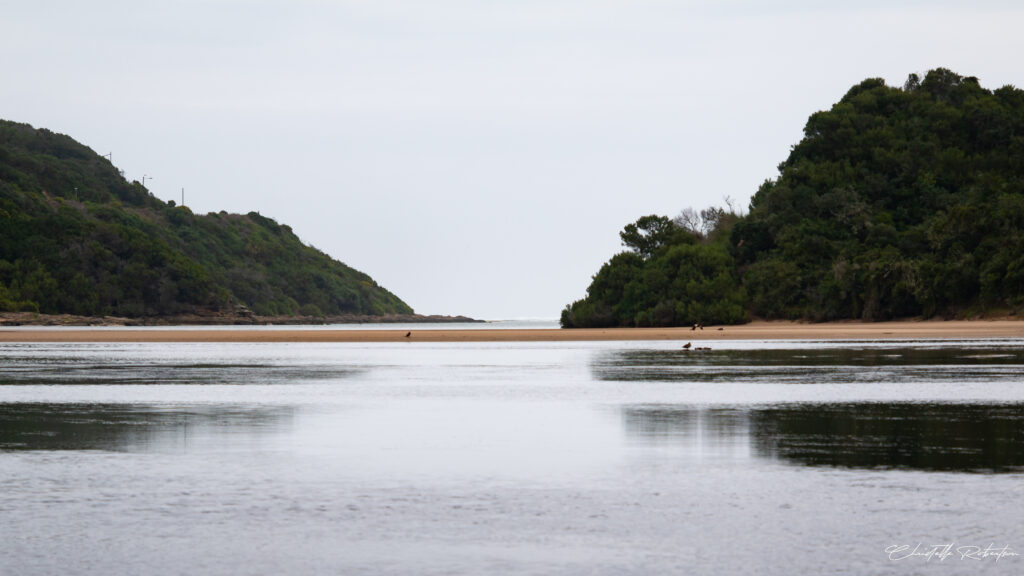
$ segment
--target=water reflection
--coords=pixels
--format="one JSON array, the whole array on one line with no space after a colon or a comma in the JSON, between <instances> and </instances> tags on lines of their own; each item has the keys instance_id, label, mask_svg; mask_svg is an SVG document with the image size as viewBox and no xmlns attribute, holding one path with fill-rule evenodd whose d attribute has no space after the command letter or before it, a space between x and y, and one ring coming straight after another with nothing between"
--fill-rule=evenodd
<instances>
[{"instance_id":1,"label":"water reflection","mask_svg":"<svg viewBox=\"0 0 1024 576\"><path fill-rule=\"evenodd\" d=\"M41 359L34 357L5 357L0 368L0 385L84 385L213 384L226 385L283 384L314 380L338 380L347 379L365 372L364 367L344 367L333 365L285 365L262 362L244 363L202 363L171 361L149 361L142 359L104 359L100 362L93 358L58 357Z\"/></svg>"},{"instance_id":2,"label":"water reflection","mask_svg":"<svg viewBox=\"0 0 1024 576\"><path fill-rule=\"evenodd\" d=\"M839 404L802 404L736 409L696 409L660 407L631 407L623 409L623 422L627 435L652 443L691 446L697 443L705 454L736 453L741 447L754 456L810 466L904 469L935 471L1002 472L1024 470L1024 405L843 403Z\"/></svg>"},{"instance_id":3,"label":"water reflection","mask_svg":"<svg viewBox=\"0 0 1024 576\"><path fill-rule=\"evenodd\" d=\"M598 355L590 365L593 378L606 381L663 381L708 382L721 381L742 382L759 381L783 383L819 382L824 381L843 383L848 382L929 381L970 378L977 381L1019 379L1024 371L1024 348L1017 346L973 346L963 344L945 346L919 347L847 345L843 347L781 349L753 349L700 351L668 350L617 350Z\"/></svg>"},{"instance_id":4,"label":"water reflection","mask_svg":"<svg viewBox=\"0 0 1024 576\"><path fill-rule=\"evenodd\" d=\"M293 408L285 406L197 405L182 407L158 405L100 404L1 403L0 408L0 450L100 450L129 452L191 450L207 445L225 446L240 442L250 443L289 426L293 419Z\"/></svg>"},{"instance_id":5,"label":"water reflection","mask_svg":"<svg viewBox=\"0 0 1024 576\"><path fill-rule=\"evenodd\" d=\"M670 442L697 439L705 440L713 438L726 443L734 443L738 440L744 440L748 437L749 415L745 410L724 408L694 409L655 406L638 408L632 407L623 409L623 421L628 435L651 440Z\"/></svg>"}]
</instances>

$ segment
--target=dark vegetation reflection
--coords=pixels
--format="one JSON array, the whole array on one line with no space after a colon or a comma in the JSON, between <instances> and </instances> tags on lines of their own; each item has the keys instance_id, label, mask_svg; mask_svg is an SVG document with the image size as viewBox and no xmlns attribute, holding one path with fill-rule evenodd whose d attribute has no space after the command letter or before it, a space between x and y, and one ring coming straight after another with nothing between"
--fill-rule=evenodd
<instances>
[{"instance_id":1,"label":"dark vegetation reflection","mask_svg":"<svg viewBox=\"0 0 1024 576\"><path fill-rule=\"evenodd\" d=\"M698 441L706 454L747 443L753 456L811 466L977 472L1007 472L1024 470L1024 404L928 404L842 403L838 404L802 404L736 409L699 409L664 407L631 407L623 410L624 427L630 436L654 443Z\"/></svg>"},{"instance_id":2,"label":"dark vegetation reflection","mask_svg":"<svg viewBox=\"0 0 1024 576\"><path fill-rule=\"evenodd\" d=\"M164 361L152 361L128 358L80 358L61 356L39 358L31 356L10 356L3 358L0 364L0 385L145 385L149 384L170 385L183 384L230 385L277 384L298 383L319 380L344 380L365 372L366 367L341 367L334 365L293 365L262 362L254 363L235 363Z\"/></svg>"},{"instance_id":3,"label":"dark vegetation reflection","mask_svg":"<svg viewBox=\"0 0 1024 576\"><path fill-rule=\"evenodd\" d=\"M598 355L590 366L595 379L609 381L674 381L697 382L729 381L734 382L761 381L775 383L922 381L961 380L967 378L978 381L1012 379L1021 379L1024 372L1024 348L1009 346L994 346L976 347L963 345L928 348L912 347L853 347L806 349L685 351L681 349L667 350L618 350Z\"/></svg>"},{"instance_id":4,"label":"dark vegetation reflection","mask_svg":"<svg viewBox=\"0 0 1024 576\"><path fill-rule=\"evenodd\" d=\"M221 444L230 443L232 438L248 440L275 433L290 426L294 416L294 408L238 405L183 406L108 404L0 403L0 451L41 450L98 450L132 452L188 449L208 441Z\"/></svg>"}]
</instances>

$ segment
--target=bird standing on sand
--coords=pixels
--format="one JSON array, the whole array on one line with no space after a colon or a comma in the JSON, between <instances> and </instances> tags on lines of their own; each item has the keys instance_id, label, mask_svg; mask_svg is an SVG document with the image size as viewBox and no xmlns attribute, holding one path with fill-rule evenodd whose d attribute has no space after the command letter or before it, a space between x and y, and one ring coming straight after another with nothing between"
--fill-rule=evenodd
<instances>
[{"instance_id":1,"label":"bird standing on sand","mask_svg":"<svg viewBox=\"0 0 1024 576\"><path fill-rule=\"evenodd\" d=\"M685 350L689 350L691 348L692 344L691 342L687 342L682 348Z\"/></svg>"},{"instance_id":2,"label":"bird standing on sand","mask_svg":"<svg viewBox=\"0 0 1024 576\"><path fill-rule=\"evenodd\" d=\"M411 331L406 333L405 337L408 338L411 336Z\"/></svg>"}]
</instances>

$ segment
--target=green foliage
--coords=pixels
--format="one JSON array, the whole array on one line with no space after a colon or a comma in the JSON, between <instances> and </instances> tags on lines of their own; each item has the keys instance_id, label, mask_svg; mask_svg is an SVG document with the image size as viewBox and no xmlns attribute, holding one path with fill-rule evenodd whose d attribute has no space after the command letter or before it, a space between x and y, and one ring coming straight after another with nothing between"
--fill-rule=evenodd
<instances>
[{"instance_id":1,"label":"green foliage","mask_svg":"<svg viewBox=\"0 0 1024 576\"><path fill-rule=\"evenodd\" d=\"M127 183L109 161L66 136L22 124L0 121L0 311L29 310L46 313L109 314L128 316L158 315L227 308L240 303L261 314L296 314L303 310L326 314L361 314L412 313L410 307L365 275L304 244L288 228L254 212L244 216L224 213L197 216L185 207L159 201L137 182Z\"/></svg>"},{"instance_id":2,"label":"green foliage","mask_svg":"<svg viewBox=\"0 0 1024 576\"><path fill-rule=\"evenodd\" d=\"M640 218L634 223L628 224L620 234L623 245L628 247L643 258L649 258L664 247L675 243L695 241L693 236L665 216L649 215Z\"/></svg>"},{"instance_id":3,"label":"green foliage","mask_svg":"<svg viewBox=\"0 0 1024 576\"><path fill-rule=\"evenodd\" d=\"M314 304L306 304L301 306L298 313L304 316L319 317L323 315L323 314L319 307Z\"/></svg>"},{"instance_id":4,"label":"green foliage","mask_svg":"<svg viewBox=\"0 0 1024 576\"><path fill-rule=\"evenodd\" d=\"M1022 303L1021 261L1024 233L1024 92L1008 86L993 92L982 88L976 79L938 68L920 78L912 74L902 89L887 86L880 80L865 80L829 110L812 114L805 128L804 138L780 166L780 177L763 185L752 199L749 216L732 230L731 250L740 265L754 314L765 317L823 320L853 318L874 320L910 316L955 315L971 310L1015 308Z\"/></svg>"},{"instance_id":5,"label":"green foliage","mask_svg":"<svg viewBox=\"0 0 1024 576\"><path fill-rule=\"evenodd\" d=\"M922 78L912 74L902 88L887 87L881 79L868 79L849 90L831 109L810 115L802 138L779 168L779 178L765 182L752 198L747 217L713 209L702 211L684 210L675 221L649 215L626 227L620 236L632 252L616 255L595 276L587 297L566 307L562 314L562 326L634 326L743 321L748 313L759 317L814 320L853 319L877 320L913 316L954 316L988 310L1015 310L1024 305L1024 92L1009 85L992 92L981 87L977 79L936 68Z\"/></svg>"},{"instance_id":6,"label":"green foliage","mask_svg":"<svg viewBox=\"0 0 1024 576\"><path fill-rule=\"evenodd\" d=\"M587 298L574 302L563 310L561 320L562 327L663 326L695 324L732 324L746 321L746 294L740 285L733 259L721 243L698 243L695 235L666 217L646 216L627 226L620 235L625 245L634 251L618 253L597 272L588 290ZM721 219L723 226L730 219Z\"/></svg>"}]
</instances>

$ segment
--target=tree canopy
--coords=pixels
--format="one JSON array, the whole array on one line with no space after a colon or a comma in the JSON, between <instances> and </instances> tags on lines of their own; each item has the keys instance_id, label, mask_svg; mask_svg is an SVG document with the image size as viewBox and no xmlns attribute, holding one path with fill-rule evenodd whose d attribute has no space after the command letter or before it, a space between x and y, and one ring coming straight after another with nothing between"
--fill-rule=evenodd
<instances>
[{"instance_id":1,"label":"tree canopy","mask_svg":"<svg viewBox=\"0 0 1024 576\"><path fill-rule=\"evenodd\" d=\"M221 212L198 216L186 207L154 198L139 182L127 182L108 160L69 137L15 122L0 121L0 311L30 310L39 312L93 315L148 316L183 313L243 305L262 315L370 314L411 313L411 308L365 275L302 243L289 227L254 212L244 215Z\"/></svg>"},{"instance_id":2,"label":"tree canopy","mask_svg":"<svg viewBox=\"0 0 1024 576\"><path fill-rule=\"evenodd\" d=\"M732 310L723 303L739 306L744 313L714 316L718 322L735 321L749 316L818 320L849 319L877 320L915 316L956 316L994 311L1015 311L1024 305L1024 92L1009 85L993 91L981 87L978 80L939 68L921 77L913 73L902 87L889 87L880 79L868 79L853 87L831 109L810 115L802 139L779 166L779 176L764 183L753 196L745 218L723 211L725 225L711 224L709 236L728 230L727 240L689 245L725 249L730 259L720 263L736 280L738 289L704 293L654 281L650 263L664 256L664 217L650 216L626 227L622 238L634 252L614 257L595 277L587 298L569 306L563 316L563 326L616 325L641 325L659 317L681 325L699 319L692 313L681 314L678 304L699 296L694 308ZM692 232L705 225L691 209L676 219ZM606 290L611 277L621 286L644 286L642 299L635 292ZM676 316L653 314L658 303L675 301ZM684 270L701 261L696 253L687 253ZM646 248L653 241L662 251Z\"/></svg>"},{"instance_id":3,"label":"tree canopy","mask_svg":"<svg viewBox=\"0 0 1024 576\"><path fill-rule=\"evenodd\" d=\"M868 79L852 88L834 107L809 117L802 140L780 166L780 177L763 185L752 198L749 217L732 231L732 245L751 298L752 311L759 316L816 319L860 318L874 320L912 316L955 315L988 309L1013 309L1022 305L1024 286L1024 92L1009 86L992 91L982 88L975 77L963 77L945 69L935 69L921 78L912 74L902 88L887 87L881 79Z\"/></svg>"},{"instance_id":4,"label":"tree canopy","mask_svg":"<svg viewBox=\"0 0 1024 576\"><path fill-rule=\"evenodd\" d=\"M746 300L733 260L723 240L729 237L719 233L717 242L664 216L650 215L626 226L620 234L624 245L631 250L616 255L597 272L588 290L587 298L572 303L562 312L561 323L563 327L663 326L694 324L735 323L747 320Z\"/></svg>"}]
</instances>

